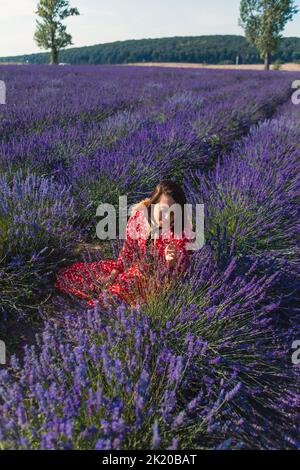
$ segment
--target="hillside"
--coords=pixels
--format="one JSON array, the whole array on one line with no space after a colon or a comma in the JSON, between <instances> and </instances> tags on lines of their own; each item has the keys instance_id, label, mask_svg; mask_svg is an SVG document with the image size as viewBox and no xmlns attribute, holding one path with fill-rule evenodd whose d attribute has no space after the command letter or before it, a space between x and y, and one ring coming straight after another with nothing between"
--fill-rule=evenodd
<instances>
[{"instance_id":1,"label":"hillside","mask_svg":"<svg viewBox=\"0 0 300 470\"><path fill-rule=\"evenodd\" d=\"M243 36L229 35L217 35L215 36L194 36L133 40L119 41L91 46L66 49L60 53L59 61L74 64L117 64L137 62L180 62L216 64L234 64L238 55L240 64L253 64L262 62L255 49L251 47ZM294 62L300 60L300 37L283 38L279 49L272 59L284 62ZM0 58L0 62L24 62L40 64L49 63L49 52Z\"/></svg>"}]
</instances>

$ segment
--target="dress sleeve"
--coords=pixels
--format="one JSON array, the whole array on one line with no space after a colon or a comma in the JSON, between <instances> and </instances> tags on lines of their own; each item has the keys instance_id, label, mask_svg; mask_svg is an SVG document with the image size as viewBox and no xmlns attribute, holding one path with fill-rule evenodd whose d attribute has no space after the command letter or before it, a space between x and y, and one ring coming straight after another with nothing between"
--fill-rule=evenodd
<instances>
[{"instance_id":1,"label":"dress sleeve","mask_svg":"<svg viewBox=\"0 0 300 470\"><path fill-rule=\"evenodd\" d=\"M144 216L143 211L137 211L131 215L127 223L126 230L126 239L121 250L117 260L118 264L118 270L121 272L133 264L134 261L137 260L140 255L144 253L146 244L147 234L146 220Z\"/></svg>"}]
</instances>

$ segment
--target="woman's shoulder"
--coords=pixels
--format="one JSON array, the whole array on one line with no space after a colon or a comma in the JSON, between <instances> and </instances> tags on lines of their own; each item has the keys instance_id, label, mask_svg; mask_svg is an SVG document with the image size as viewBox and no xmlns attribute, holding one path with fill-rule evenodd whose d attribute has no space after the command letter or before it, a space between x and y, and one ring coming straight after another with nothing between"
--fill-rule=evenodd
<instances>
[{"instance_id":1,"label":"woman's shoulder","mask_svg":"<svg viewBox=\"0 0 300 470\"><path fill-rule=\"evenodd\" d=\"M139 217L142 215L146 215L148 206L150 201L149 199L144 199L132 207L130 215L130 217Z\"/></svg>"},{"instance_id":2,"label":"woman's shoulder","mask_svg":"<svg viewBox=\"0 0 300 470\"><path fill-rule=\"evenodd\" d=\"M149 228L150 228L147 217L147 207L139 202L132 210L128 222L127 230L127 234L131 236L131 238L139 237L143 237L147 238L149 234Z\"/></svg>"}]
</instances>

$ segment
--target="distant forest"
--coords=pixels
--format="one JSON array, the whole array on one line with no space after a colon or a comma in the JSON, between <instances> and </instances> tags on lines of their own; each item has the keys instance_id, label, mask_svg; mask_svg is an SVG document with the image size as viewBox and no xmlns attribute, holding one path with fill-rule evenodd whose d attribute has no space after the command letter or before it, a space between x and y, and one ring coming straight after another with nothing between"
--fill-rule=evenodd
<instances>
[{"instance_id":1,"label":"distant forest","mask_svg":"<svg viewBox=\"0 0 300 470\"><path fill-rule=\"evenodd\" d=\"M254 48L250 46L243 36L229 35L218 35L214 36L196 36L121 41L77 48L70 48L60 52L59 59L60 63L77 64L120 64L136 62L182 62L216 64L234 64L238 55L240 64L250 64L263 62ZM300 62L300 37L282 38L278 52L272 56L272 61L291 62ZM49 52L0 58L1 62L19 62L41 64L49 63Z\"/></svg>"}]
</instances>

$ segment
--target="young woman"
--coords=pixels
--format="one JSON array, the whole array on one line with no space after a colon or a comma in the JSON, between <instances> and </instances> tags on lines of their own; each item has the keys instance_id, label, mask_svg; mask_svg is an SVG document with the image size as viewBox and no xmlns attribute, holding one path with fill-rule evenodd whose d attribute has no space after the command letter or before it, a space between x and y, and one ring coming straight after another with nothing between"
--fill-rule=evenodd
<instances>
[{"instance_id":1,"label":"young woman","mask_svg":"<svg viewBox=\"0 0 300 470\"><path fill-rule=\"evenodd\" d=\"M187 202L183 189L176 183L169 180L164 180L155 188L150 197L142 201L133 208L126 227L126 239L117 259L104 259L97 262L78 262L60 270L55 285L62 292L72 294L86 300L89 306L93 306L98 301L102 301L109 294L132 305L147 299L147 285L149 285L150 277L158 270L163 270L176 276L184 272L189 262L189 257L186 246L190 239L186 229L184 206ZM172 211L172 206L180 209L179 213Z\"/></svg>"}]
</instances>

